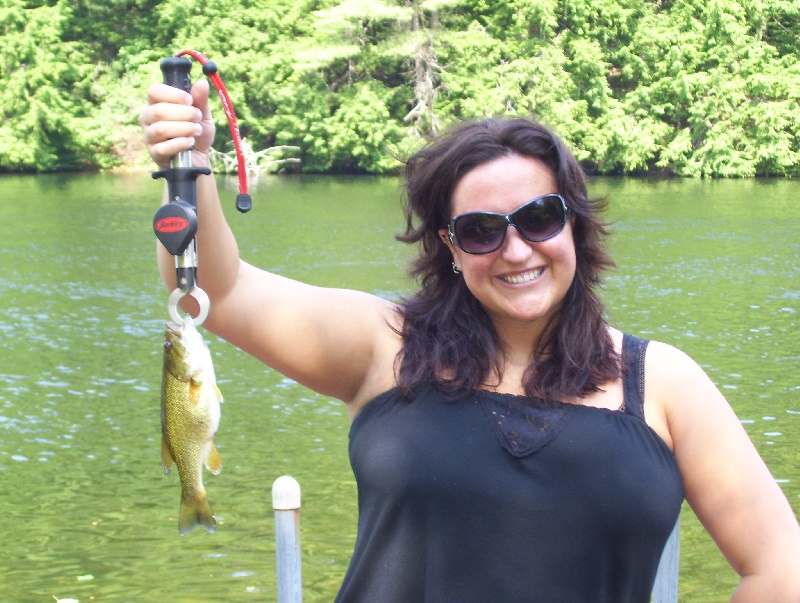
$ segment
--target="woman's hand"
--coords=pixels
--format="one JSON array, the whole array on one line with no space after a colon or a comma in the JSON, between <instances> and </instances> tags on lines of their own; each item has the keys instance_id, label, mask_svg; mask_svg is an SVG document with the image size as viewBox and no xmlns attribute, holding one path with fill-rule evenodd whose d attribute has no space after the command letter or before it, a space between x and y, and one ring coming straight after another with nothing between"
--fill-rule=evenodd
<instances>
[{"instance_id":1,"label":"woman's hand","mask_svg":"<svg viewBox=\"0 0 800 603\"><path fill-rule=\"evenodd\" d=\"M168 168L170 158L185 150L192 149L197 157L195 164L208 166L208 154L215 136L215 126L209 107L209 83L203 79L194 84L190 94L165 84L155 84L148 89L147 104L139 118L145 145L153 161L162 169Z\"/></svg>"}]
</instances>

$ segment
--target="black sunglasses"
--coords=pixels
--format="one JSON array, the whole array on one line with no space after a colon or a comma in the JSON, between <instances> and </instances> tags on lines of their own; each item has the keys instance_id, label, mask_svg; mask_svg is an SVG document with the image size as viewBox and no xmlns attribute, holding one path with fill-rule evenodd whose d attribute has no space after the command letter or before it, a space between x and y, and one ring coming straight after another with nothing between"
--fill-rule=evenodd
<instances>
[{"instance_id":1,"label":"black sunglasses","mask_svg":"<svg viewBox=\"0 0 800 603\"><path fill-rule=\"evenodd\" d=\"M489 212L472 212L459 215L453 218L447 226L449 240L468 254L486 254L498 250L504 243L508 226L514 226L523 238L532 242L542 242L559 234L569 219L570 213L561 194L550 193L530 200L509 214Z\"/></svg>"}]
</instances>

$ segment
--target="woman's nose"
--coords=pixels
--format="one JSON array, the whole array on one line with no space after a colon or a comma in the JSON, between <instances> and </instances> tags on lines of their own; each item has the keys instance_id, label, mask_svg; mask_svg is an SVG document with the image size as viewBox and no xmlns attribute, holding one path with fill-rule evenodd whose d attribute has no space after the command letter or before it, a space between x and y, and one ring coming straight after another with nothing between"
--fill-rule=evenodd
<instances>
[{"instance_id":1,"label":"woman's nose","mask_svg":"<svg viewBox=\"0 0 800 603\"><path fill-rule=\"evenodd\" d=\"M502 247L502 256L508 261L517 261L526 260L532 252L531 243L521 236L517 229L514 225L508 225L505 240Z\"/></svg>"}]
</instances>

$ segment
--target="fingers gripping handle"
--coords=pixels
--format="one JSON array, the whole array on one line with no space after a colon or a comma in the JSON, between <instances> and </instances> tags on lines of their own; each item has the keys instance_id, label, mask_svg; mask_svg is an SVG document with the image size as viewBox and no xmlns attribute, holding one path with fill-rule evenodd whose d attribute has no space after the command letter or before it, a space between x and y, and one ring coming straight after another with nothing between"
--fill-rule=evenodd
<instances>
[{"instance_id":1,"label":"fingers gripping handle","mask_svg":"<svg viewBox=\"0 0 800 603\"><path fill-rule=\"evenodd\" d=\"M200 175L206 175L211 173L210 168L193 168L191 158L191 150L179 153L170 160L170 169L153 172L153 179L162 177L167 180L170 194L169 201L174 202L180 201L189 204L192 208L196 208L196 178ZM160 64L165 84L178 88L188 93L191 91L191 82L190 73L192 64L189 59L174 56L163 59Z\"/></svg>"}]
</instances>

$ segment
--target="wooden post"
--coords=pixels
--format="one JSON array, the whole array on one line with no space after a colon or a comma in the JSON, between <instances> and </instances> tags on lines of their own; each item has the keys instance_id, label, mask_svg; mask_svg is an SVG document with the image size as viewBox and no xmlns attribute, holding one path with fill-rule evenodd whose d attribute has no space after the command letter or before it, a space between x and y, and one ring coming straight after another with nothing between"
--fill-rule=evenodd
<instances>
[{"instance_id":1,"label":"wooden post","mask_svg":"<svg viewBox=\"0 0 800 603\"><path fill-rule=\"evenodd\" d=\"M302 603L302 587L299 520L300 508L300 487L297 481L289 476L281 476L273 484L272 492L275 523L278 603Z\"/></svg>"},{"instance_id":2,"label":"wooden post","mask_svg":"<svg viewBox=\"0 0 800 603\"><path fill-rule=\"evenodd\" d=\"M653 603L678 603L679 562L679 520L675 525L671 534L668 539L660 560L654 585L652 599Z\"/></svg>"}]
</instances>

